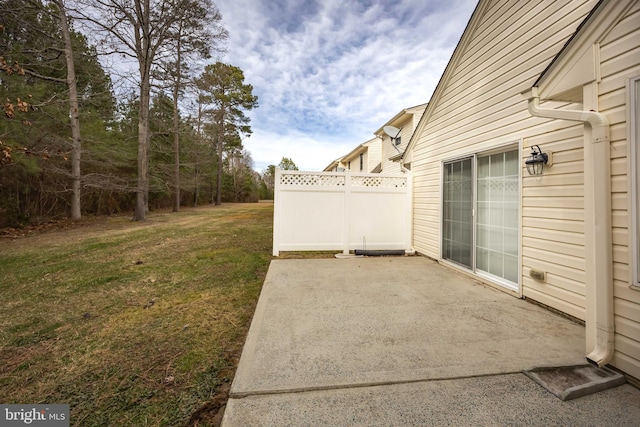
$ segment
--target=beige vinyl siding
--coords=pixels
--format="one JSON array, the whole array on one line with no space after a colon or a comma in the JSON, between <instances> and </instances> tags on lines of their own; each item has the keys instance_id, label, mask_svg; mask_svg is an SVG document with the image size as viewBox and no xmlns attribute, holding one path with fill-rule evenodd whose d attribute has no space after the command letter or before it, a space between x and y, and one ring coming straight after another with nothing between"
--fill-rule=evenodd
<instances>
[{"instance_id":1,"label":"beige vinyl siding","mask_svg":"<svg viewBox=\"0 0 640 427\"><path fill-rule=\"evenodd\" d=\"M369 173L381 162L381 142L378 138L374 138L376 139L370 141L370 142L367 146L367 155L365 164L366 172Z\"/></svg>"},{"instance_id":2,"label":"beige vinyl siding","mask_svg":"<svg viewBox=\"0 0 640 427\"><path fill-rule=\"evenodd\" d=\"M362 153L364 157L363 172L368 172L366 169L366 164L368 155L367 154L367 150L364 148L360 148L358 151L348 156L345 156L342 160L343 163L347 165L350 164L351 168L350 169L351 172L360 173L360 153Z\"/></svg>"},{"instance_id":3,"label":"beige vinyl siding","mask_svg":"<svg viewBox=\"0 0 640 427\"><path fill-rule=\"evenodd\" d=\"M481 153L522 139L522 163L533 145L540 145L544 152L553 152L553 165L540 177L530 177L524 171L521 182L521 229L522 295L581 319L585 319L585 303L584 132L588 127L580 123L531 117L520 93L532 85L597 2L593 1L495 1L481 3L428 107L413 148L412 163L414 178L414 247L422 254L441 260L442 162ZM615 330L615 352L612 365L640 379L640 291L630 288L630 217L629 210L632 185L627 175L632 159L628 159L626 85L628 79L640 76L640 2L634 2L628 14L612 27L597 28L592 37L600 37L596 59L599 80L597 86L598 108L610 121L612 240ZM582 109L593 103L543 102L543 108ZM605 18L616 3L604 3L593 23ZM528 276L531 269L543 270L547 275L543 283ZM581 93L582 82L577 84L577 94Z\"/></svg>"},{"instance_id":4,"label":"beige vinyl siding","mask_svg":"<svg viewBox=\"0 0 640 427\"><path fill-rule=\"evenodd\" d=\"M462 155L479 153L522 138L523 164L532 144L541 144L546 151L553 151L553 166L547 169L543 177L529 177L524 171L522 180L521 245L522 275L522 295L581 319L585 319L583 190L583 126L571 122L534 118L527 112L527 103L519 94L530 87L594 5L594 1L570 2L523 2L493 2L485 12L483 20L459 61L419 137L413 156L414 184L416 188L414 246L419 252L440 259L440 180L442 160ZM546 272L546 281L542 283L529 278L532 267ZM581 108L579 104L547 103L546 107Z\"/></svg>"},{"instance_id":5,"label":"beige vinyl siding","mask_svg":"<svg viewBox=\"0 0 640 427\"><path fill-rule=\"evenodd\" d=\"M422 114L424 110L423 110L413 115L413 117L411 129L411 133L413 134L413 132L417 127L420 120L422 116ZM411 136L413 135L409 135L409 139Z\"/></svg>"},{"instance_id":6,"label":"beige vinyl siding","mask_svg":"<svg viewBox=\"0 0 640 427\"><path fill-rule=\"evenodd\" d=\"M631 273L629 268L630 252L629 224L631 220L628 209L632 185L627 176L629 164L632 160L627 158L627 103L626 84L628 78L640 76L640 3L636 2L634 6L620 22L610 31L600 43L600 55L602 80L599 86L599 109L608 117L611 126L612 226L614 290L615 347L613 365L637 378L640 378L640 291L629 288Z\"/></svg>"},{"instance_id":7,"label":"beige vinyl siding","mask_svg":"<svg viewBox=\"0 0 640 427\"><path fill-rule=\"evenodd\" d=\"M398 152L394 147L390 137L385 137L382 141L382 174L394 174L401 173L401 170L399 162L395 162L390 160L390 158L398 154ZM402 137L402 145L407 145ZM399 148L402 146L396 146Z\"/></svg>"},{"instance_id":8,"label":"beige vinyl siding","mask_svg":"<svg viewBox=\"0 0 640 427\"><path fill-rule=\"evenodd\" d=\"M546 151L552 153L553 165L546 169L543 177L524 177L523 182L522 238L523 296L530 298L584 320L585 316L585 283L584 260L585 256L584 219L583 125L570 122L554 120L527 130L527 135L524 139L525 155L528 156L528 148L533 145L539 145ZM529 273L532 268L546 272L546 279L544 283L531 279ZM580 108L580 105L553 103L559 105L564 109Z\"/></svg>"},{"instance_id":9,"label":"beige vinyl siding","mask_svg":"<svg viewBox=\"0 0 640 427\"><path fill-rule=\"evenodd\" d=\"M391 161L389 159L399 154L399 152L404 152L413 133L413 126L412 117L410 114L409 117L398 124L394 124L394 126L400 129L401 144L397 146L393 145L390 138L387 135L382 141L382 162L383 166L382 173L387 174L394 174L401 173L400 161Z\"/></svg>"},{"instance_id":10,"label":"beige vinyl siding","mask_svg":"<svg viewBox=\"0 0 640 427\"><path fill-rule=\"evenodd\" d=\"M522 201L522 240L527 246L521 253L523 265L523 290L527 296L580 318L584 318L584 261L582 207L583 189L581 167L582 127L571 123L532 118L520 93L530 87L592 7L595 1L531 2L525 0L517 2L492 1L483 12L480 23L457 53L448 76L434 104L428 108L425 124L417 139L412 158L415 191L414 208L414 246L418 252L440 260L441 194L441 165L443 160L478 153L525 138L522 155L527 157L530 145L542 141L548 132L558 131L558 142L543 145L554 152L554 165L542 179L523 176ZM528 277L529 268L538 268L547 272L547 283L541 284ZM569 252L562 261L555 253ZM565 206L571 211L565 215L562 210ZM564 234L554 233L548 230L558 230Z\"/></svg>"},{"instance_id":11,"label":"beige vinyl siding","mask_svg":"<svg viewBox=\"0 0 640 427\"><path fill-rule=\"evenodd\" d=\"M491 24L485 21L484 30L489 33L485 36L479 33L478 37L483 41L477 45L477 51L472 51L463 58L445 91L437 109L429 119L438 130L434 137L447 133L450 126L460 126L475 127L475 120L496 117L509 117L505 115L515 107L526 105L518 95L532 84L571 34L592 5L593 1L584 2L578 7L566 7L566 1L546 2L537 5L533 2L522 1L518 2L494 2L492 7L504 8L508 4L516 4L508 14L496 13L495 18L506 19L511 25L507 27L500 21ZM572 9L567 17L557 11L565 9ZM470 98L474 102L469 106Z\"/></svg>"}]
</instances>

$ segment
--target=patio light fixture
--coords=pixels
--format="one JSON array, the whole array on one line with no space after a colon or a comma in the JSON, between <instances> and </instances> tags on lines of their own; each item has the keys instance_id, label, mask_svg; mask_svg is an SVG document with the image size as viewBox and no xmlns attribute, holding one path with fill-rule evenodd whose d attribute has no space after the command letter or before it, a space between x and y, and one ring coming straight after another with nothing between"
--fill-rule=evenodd
<instances>
[{"instance_id":1,"label":"patio light fixture","mask_svg":"<svg viewBox=\"0 0 640 427\"><path fill-rule=\"evenodd\" d=\"M548 163L549 157L547 153L543 153L538 145L533 145L531 148L532 152L525 162L529 175L543 175L544 165Z\"/></svg>"}]
</instances>

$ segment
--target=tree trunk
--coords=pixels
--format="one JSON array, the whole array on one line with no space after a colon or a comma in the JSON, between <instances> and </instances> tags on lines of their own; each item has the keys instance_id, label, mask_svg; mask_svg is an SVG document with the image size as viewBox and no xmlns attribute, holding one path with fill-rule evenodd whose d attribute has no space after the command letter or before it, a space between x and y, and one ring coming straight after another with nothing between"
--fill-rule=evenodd
<instances>
[{"instance_id":1,"label":"tree trunk","mask_svg":"<svg viewBox=\"0 0 640 427\"><path fill-rule=\"evenodd\" d=\"M150 4L149 0L138 0L137 7L139 14L139 19L138 24L139 28L136 32L140 37L136 43L138 51L136 52L138 60L140 76L140 98L138 132L138 145L137 166L138 170L136 206L134 217L135 221L145 221L148 208L149 174L149 155L148 157L150 139L149 122L150 96L150 75L152 56L150 26Z\"/></svg>"},{"instance_id":2,"label":"tree trunk","mask_svg":"<svg viewBox=\"0 0 640 427\"><path fill-rule=\"evenodd\" d=\"M176 110L174 113L174 157L175 161L174 168L174 205L173 212L179 212L180 208L180 202L181 198L180 189L180 159L179 136L178 130L179 124L177 108L176 106Z\"/></svg>"},{"instance_id":3,"label":"tree trunk","mask_svg":"<svg viewBox=\"0 0 640 427\"><path fill-rule=\"evenodd\" d=\"M179 38L177 42L176 75L176 79L174 83L173 98L173 122L174 144L174 203L173 212L179 212L180 208L180 166L179 121L179 111L178 107L179 93L181 82L181 38Z\"/></svg>"},{"instance_id":4,"label":"tree trunk","mask_svg":"<svg viewBox=\"0 0 640 427\"><path fill-rule=\"evenodd\" d=\"M64 2L63 0L56 0L55 3L59 11L59 18L63 37L67 72L67 83L69 91L69 109L70 125L72 136L71 173L72 187L71 212L71 220L77 220L81 219L81 140L78 97L73 50Z\"/></svg>"},{"instance_id":5,"label":"tree trunk","mask_svg":"<svg viewBox=\"0 0 640 427\"><path fill-rule=\"evenodd\" d=\"M195 164L194 181L194 190L193 207L197 207L198 206L198 202L199 182L198 183L199 177L199 165L197 159L196 160Z\"/></svg>"},{"instance_id":6,"label":"tree trunk","mask_svg":"<svg viewBox=\"0 0 640 427\"><path fill-rule=\"evenodd\" d=\"M215 205L221 205L222 181L222 175L223 177L222 168L223 151L224 141L224 121L225 113L223 107L220 112L220 117L218 121L217 148L218 149L217 156L217 175L216 200Z\"/></svg>"},{"instance_id":7,"label":"tree trunk","mask_svg":"<svg viewBox=\"0 0 640 427\"><path fill-rule=\"evenodd\" d=\"M144 221L146 217L146 213L148 209L149 171L148 151L149 143L149 111L150 89L149 74L145 76L141 76L141 92L139 112L138 135L138 143L137 166L138 170L137 191L135 218L136 221Z\"/></svg>"},{"instance_id":8,"label":"tree trunk","mask_svg":"<svg viewBox=\"0 0 640 427\"><path fill-rule=\"evenodd\" d=\"M194 207L198 206L199 188L199 175L200 170L199 163L199 153L196 153L195 160L195 165L194 188ZM200 99L198 99L198 109L197 124L196 133L198 140L198 144L200 147L202 140L201 141L202 136L201 128L202 120L202 104Z\"/></svg>"}]
</instances>

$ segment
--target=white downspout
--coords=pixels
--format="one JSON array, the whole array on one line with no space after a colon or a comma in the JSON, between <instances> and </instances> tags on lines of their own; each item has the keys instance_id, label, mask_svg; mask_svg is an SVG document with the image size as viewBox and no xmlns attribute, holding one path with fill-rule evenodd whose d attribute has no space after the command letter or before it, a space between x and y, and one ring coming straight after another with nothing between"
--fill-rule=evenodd
<instances>
[{"instance_id":1,"label":"white downspout","mask_svg":"<svg viewBox=\"0 0 640 427\"><path fill-rule=\"evenodd\" d=\"M586 298L586 312L587 346L593 348L586 357L589 362L601 367L610 362L614 353L613 275L612 266L611 220L610 131L608 119L603 114L593 111L559 110L541 108L538 88L534 87L522 94L528 101L529 112L534 116L539 117L583 122L590 125L590 129L585 129L584 152L584 203Z\"/></svg>"},{"instance_id":2,"label":"white downspout","mask_svg":"<svg viewBox=\"0 0 640 427\"><path fill-rule=\"evenodd\" d=\"M408 240L407 245L410 249L406 250L405 253L407 255L414 256L416 252L414 247L412 243L413 239L413 188L409 188L409 194L410 202L409 200L410 211L407 219L409 226L409 236ZM399 160L400 168L402 173L410 175L412 174L411 170L407 169L404 165L404 156ZM410 177L411 187L413 186L413 179L414 178Z\"/></svg>"},{"instance_id":3,"label":"white downspout","mask_svg":"<svg viewBox=\"0 0 640 427\"><path fill-rule=\"evenodd\" d=\"M416 251L412 244L413 238L413 189L414 188L410 188L408 192L409 201L408 203L410 208L407 214L408 217L405 219L408 223L409 230L408 231L408 241L406 246L410 249L405 250L405 254L411 256L415 255ZM401 172L408 175L411 175L411 170L407 169L404 165L403 158L401 158L399 163L400 163ZM411 183L411 187L413 186L413 181L411 176L408 181Z\"/></svg>"}]
</instances>

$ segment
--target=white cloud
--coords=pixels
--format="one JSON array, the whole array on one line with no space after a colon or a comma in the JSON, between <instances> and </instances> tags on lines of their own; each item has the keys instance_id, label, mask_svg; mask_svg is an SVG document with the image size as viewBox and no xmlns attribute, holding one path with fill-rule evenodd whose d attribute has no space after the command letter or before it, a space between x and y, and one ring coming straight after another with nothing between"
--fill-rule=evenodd
<instances>
[{"instance_id":1,"label":"white cloud","mask_svg":"<svg viewBox=\"0 0 640 427\"><path fill-rule=\"evenodd\" d=\"M244 142L259 170L270 164L277 164L283 156L291 158L301 169L320 170L336 158L349 152L359 144L371 138L372 133L403 108L420 104L428 101L475 6L475 0L439 0L361 1L325 0L315 2L288 0L259 1L255 0L219 0L218 5L230 34L228 54L223 60L243 69L247 83L253 84L260 106L251 112L253 135Z\"/></svg>"},{"instance_id":2,"label":"white cloud","mask_svg":"<svg viewBox=\"0 0 640 427\"><path fill-rule=\"evenodd\" d=\"M308 135L295 132L280 134L269 131L263 131L244 140L243 143L245 147L251 154L254 161L254 170L263 171L269 164L277 165L284 156L293 160L300 170L321 170L337 158L350 152L356 146L350 141L318 140Z\"/></svg>"}]
</instances>

